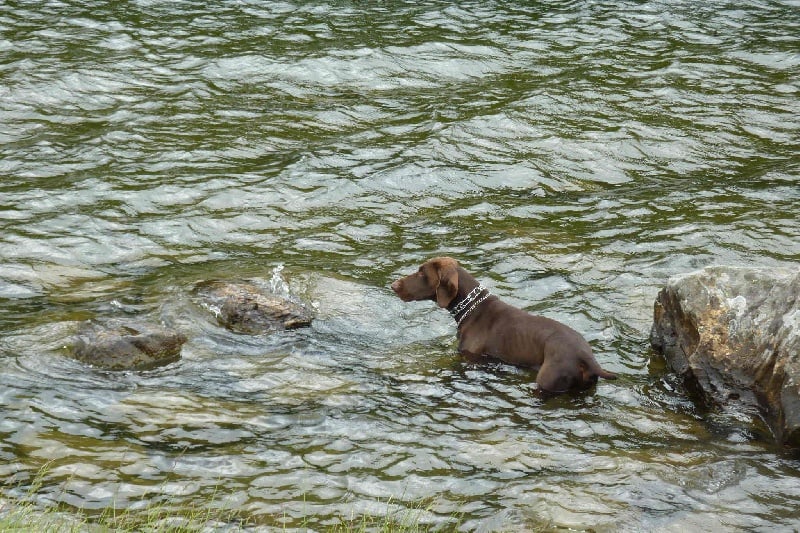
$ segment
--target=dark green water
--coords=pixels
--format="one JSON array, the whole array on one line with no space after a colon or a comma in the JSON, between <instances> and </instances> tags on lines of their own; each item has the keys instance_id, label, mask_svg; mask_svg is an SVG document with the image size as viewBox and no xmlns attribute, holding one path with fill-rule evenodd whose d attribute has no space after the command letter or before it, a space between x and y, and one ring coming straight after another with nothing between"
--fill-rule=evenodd
<instances>
[{"instance_id":1,"label":"dark green water","mask_svg":"<svg viewBox=\"0 0 800 533\"><path fill-rule=\"evenodd\" d=\"M144 2L5 2L0 5L0 475L5 497L20 496L44 464L52 462L34 497L43 504L95 513L110 506L215 504L236 509L255 527L323 530L340 520L414 510L415 520L442 530L459 522L462 530L781 531L800 529L800 461L772 445L765 427L744 414L701 412L647 347L653 300L667 277L712 264L792 266L800 262L800 5L797 1L693 2ZM387 285L433 255L454 255L496 293L513 304L566 322L587 336L602 366L622 376L585 394L544 402L535 396L532 374L508 366L470 366L456 355L453 321L430 304L401 304ZM135 316L177 326L190 337L179 363L144 373L106 373L65 358L63 348L80 321L94 316ZM221 330L188 294L195 281L215 277L271 279L318 310L313 328L266 337L244 337Z\"/></svg>"}]
</instances>

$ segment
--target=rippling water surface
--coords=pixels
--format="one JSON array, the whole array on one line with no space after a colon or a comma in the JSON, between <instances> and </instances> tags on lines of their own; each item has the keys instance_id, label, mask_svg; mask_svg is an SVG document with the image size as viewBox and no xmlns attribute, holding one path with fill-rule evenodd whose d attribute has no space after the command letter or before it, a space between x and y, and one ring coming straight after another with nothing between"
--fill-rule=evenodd
<instances>
[{"instance_id":1,"label":"rippling water surface","mask_svg":"<svg viewBox=\"0 0 800 533\"><path fill-rule=\"evenodd\" d=\"M800 461L772 445L764 426L743 414L700 411L647 347L653 299L667 276L712 264L791 266L800 261L800 5L796 1L510 2L5 2L0 8L0 477L6 498L24 494L43 465L50 464L34 496L42 503L95 514L110 506L213 504L238 509L251 527L324 529L345 520L412 512L414 521L439 529L492 530L790 530L799 528ZM567 322L587 336L603 366L622 377L584 394L541 401L529 372L502 365L473 366L457 357L452 319L429 303L401 304L386 285L432 255L456 256L497 294L520 307ZM66 358L65 347L81 320L111 316L143 318L177 327L189 336L181 361L153 371L111 374ZM317 311L313 328L259 337L237 335L221 329L189 293L198 279L272 278Z\"/></svg>"}]
</instances>

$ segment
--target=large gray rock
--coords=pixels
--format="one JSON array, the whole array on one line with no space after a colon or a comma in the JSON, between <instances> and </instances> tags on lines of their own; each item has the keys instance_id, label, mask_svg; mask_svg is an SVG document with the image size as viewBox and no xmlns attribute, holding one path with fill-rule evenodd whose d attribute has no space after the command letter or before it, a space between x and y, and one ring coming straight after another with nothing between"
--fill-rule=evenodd
<instances>
[{"instance_id":1,"label":"large gray rock","mask_svg":"<svg viewBox=\"0 0 800 533\"><path fill-rule=\"evenodd\" d=\"M101 323L89 321L83 324L73 341L72 354L76 359L94 366L111 370L143 370L165 365L180 359L181 346L188 340L183 334L169 328L137 322L127 322L116 320L112 320Z\"/></svg>"},{"instance_id":2,"label":"large gray rock","mask_svg":"<svg viewBox=\"0 0 800 533\"><path fill-rule=\"evenodd\" d=\"M777 441L791 445L800 446L800 269L769 269L733 267L710 267L700 271L671 278L658 295L655 304L651 343L656 350L662 353L674 371L683 377L689 386L697 389L708 404L758 409L772 429Z\"/></svg>"},{"instance_id":3,"label":"large gray rock","mask_svg":"<svg viewBox=\"0 0 800 533\"><path fill-rule=\"evenodd\" d=\"M286 298L272 294L265 288L253 282L238 282L213 280L200 282L195 287L195 292L200 298L205 307L214 312L220 325L234 332L255 335L282 329L292 329L311 325L312 313L302 305Z\"/></svg>"}]
</instances>

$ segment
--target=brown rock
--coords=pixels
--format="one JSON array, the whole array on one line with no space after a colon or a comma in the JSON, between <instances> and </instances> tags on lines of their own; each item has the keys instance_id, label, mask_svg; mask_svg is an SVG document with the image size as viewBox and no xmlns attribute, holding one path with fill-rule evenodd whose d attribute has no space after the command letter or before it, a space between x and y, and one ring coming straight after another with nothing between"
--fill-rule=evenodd
<instances>
[{"instance_id":1,"label":"brown rock","mask_svg":"<svg viewBox=\"0 0 800 533\"><path fill-rule=\"evenodd\" d=\"M733 267L710 267L700 271L671 278L658 295L655 304L651 343L656 350L663 354L674 371L683 377L689 386L699 391L704 401L710 405L740 406L745 409L757 408L771 427L778 441L800 446L800 269L768 269Z\"/></svg>"},{"instance_id":2,"label":"brown rock","mask_svg":"<svg viewBox=\"0 0 800 533\"><path fill-rule=\"evenodd\" d=\"M234 282L213 280L200 282L195 287L195 291L206 307L214 312L220 325L234 332L255 335L282 329L292 329L311 325L312 315L303 305L270 293L265 289L252 282Z\"/></svg>"}]
</instances>

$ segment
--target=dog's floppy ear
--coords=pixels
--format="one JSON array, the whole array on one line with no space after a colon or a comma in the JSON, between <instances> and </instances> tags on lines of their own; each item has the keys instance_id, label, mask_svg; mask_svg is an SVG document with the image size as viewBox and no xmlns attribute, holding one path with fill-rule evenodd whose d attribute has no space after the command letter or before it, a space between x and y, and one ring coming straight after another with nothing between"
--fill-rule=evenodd
<instances>
[{"instance_id":1,"label":"dog's floppy ear","mask_svg":"<svg viewBox=\"0 0 800 533\"><path fill-rule=\"evenodd\" d=\"M456 295L458 290L458 278L457 263L453 260L443 260L438 266L438 271L439 281L436 290L436 301L440 308L446 308L452 302Z\"/></svg>"}]
</instances>

